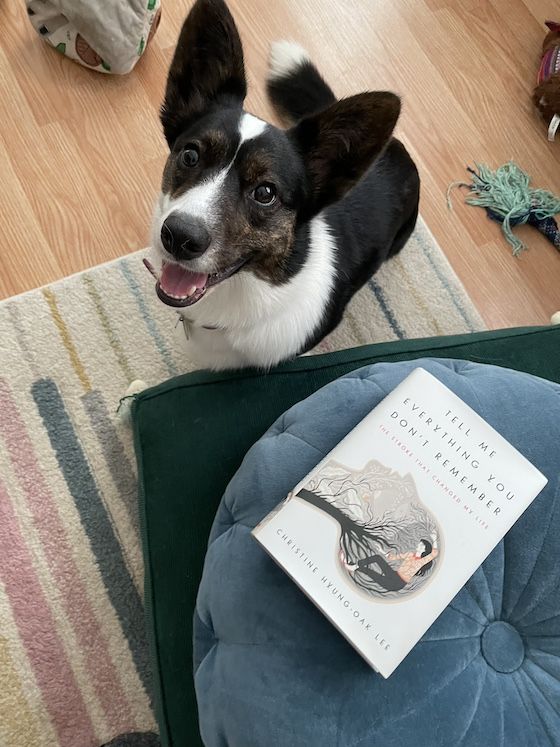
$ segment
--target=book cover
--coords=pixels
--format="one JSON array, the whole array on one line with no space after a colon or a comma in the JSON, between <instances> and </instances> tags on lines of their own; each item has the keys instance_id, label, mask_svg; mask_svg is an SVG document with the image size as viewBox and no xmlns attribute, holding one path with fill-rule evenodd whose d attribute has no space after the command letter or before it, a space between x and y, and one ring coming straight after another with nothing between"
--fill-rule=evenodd
<instances>
[{"instance_id":1,"label":"book cover","mask_svg":"<svg viewBox=\"0 0 560 747\"><path fill-rule=\"evenodd\" d=\"M417 368L339 443L269 516L252 531L255 538L333 623L374 669L388 677L546 484L548 480L483 419L437 379L422 368Z\"/></svg>"}]
</instances>

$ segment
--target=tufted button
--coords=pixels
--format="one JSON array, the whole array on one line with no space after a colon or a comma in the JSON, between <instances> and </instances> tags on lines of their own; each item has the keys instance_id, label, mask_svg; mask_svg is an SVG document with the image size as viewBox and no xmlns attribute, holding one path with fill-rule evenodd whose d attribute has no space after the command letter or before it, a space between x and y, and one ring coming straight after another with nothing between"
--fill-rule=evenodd
<instances>
[{"instance_id":1,"label":"tufted button","mask_svg":"<svg viewBox=\"0 0 560 747\"><path fill-rule=\"evenodd\" d=\"M481 638L481 647L482 653L488 664L497 671L503 673L512 673L520 667L525 657L525 649L523 641L518 631L510 623L503 621L496 621L489 624L484 631Z\"/></svg>"}]
</instances>

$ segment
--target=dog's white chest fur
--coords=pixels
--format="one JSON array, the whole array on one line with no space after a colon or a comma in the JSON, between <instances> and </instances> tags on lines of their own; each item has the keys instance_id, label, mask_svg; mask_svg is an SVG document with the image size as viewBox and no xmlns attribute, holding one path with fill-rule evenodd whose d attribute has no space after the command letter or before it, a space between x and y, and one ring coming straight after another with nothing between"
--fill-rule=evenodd
<instances>
[{"instance_id":1,"label":"dog's white chest fur","mask_svg":"<svg viewBox=\"0 0 560 747\"><path fill-rule=\"evenodd\" d=\"M309 250L304 267L285 284L275 285L259 279L249 272L243 271L217 286L195 305L182 311L188 336L187 355L197 365L215 370L250 366L268 368L299 353L322 320L335 281L335 242L323 217L319 215L310 223Z\"/></svg>"}]
</instances>

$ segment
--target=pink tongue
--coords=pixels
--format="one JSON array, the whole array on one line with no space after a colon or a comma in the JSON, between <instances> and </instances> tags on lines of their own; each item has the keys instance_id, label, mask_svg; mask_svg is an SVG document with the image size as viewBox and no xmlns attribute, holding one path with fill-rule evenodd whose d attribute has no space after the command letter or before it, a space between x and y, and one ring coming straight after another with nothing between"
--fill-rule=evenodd
<instances>
[{"instance_id":1,"label":"pink tongue","mask_svg":"<svg viewBox=\"0 0 560 747\"><path fill-rule=\"evenodd\" d=\"M180 298L184 298L192 294L196 288L205 288L208 279L208 275L203 273L196 273L188 270L174 263L166 263L163 267L159 282L163 291L168 295Z\"/></svg>"}]
</instances>

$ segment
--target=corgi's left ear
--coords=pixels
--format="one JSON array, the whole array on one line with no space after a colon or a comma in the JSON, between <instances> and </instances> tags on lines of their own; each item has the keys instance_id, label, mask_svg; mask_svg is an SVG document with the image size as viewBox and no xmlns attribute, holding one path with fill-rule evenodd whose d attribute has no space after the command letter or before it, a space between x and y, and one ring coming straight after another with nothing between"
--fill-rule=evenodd
<instances>
[{"instance_id":1,"label":"corgi's left ear","mask_svg":"<svg viewBox=\"0 0 560 747\"><path fill-rule=\"evenodd\" d=\"M288 134L298 149L304 161L310 182L311 194L310 211L315 213L342 197L361 177L388 144L400 113L400 98L391 92L369 92L356 95L337 101L319 113L301 120Z\"/></svg>"},{"instance_id":2,"label":"corgi's left ear","mask_svg":"<svg viewBox=\"0 0 560 747\"><path fill-rule=\"evenodd\" d=\"M246 95L246 88L242 44L233 18L223 0L197 0L183 25L169 72L164 102L160 113L165 136L170 147L185 126L204 111L211 103L220 100L241 105Z\"/></svg>"}]
</instances>

